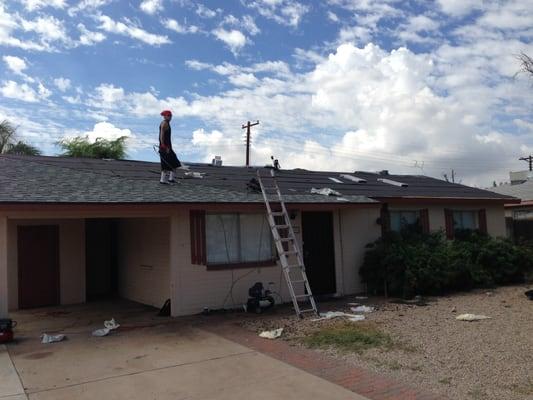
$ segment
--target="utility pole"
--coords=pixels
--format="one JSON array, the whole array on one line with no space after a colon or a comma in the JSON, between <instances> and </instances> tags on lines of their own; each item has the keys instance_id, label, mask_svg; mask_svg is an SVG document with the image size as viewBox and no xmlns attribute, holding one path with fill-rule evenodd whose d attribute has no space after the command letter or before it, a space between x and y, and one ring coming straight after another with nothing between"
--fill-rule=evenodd
<instances>
[{"instance_id":1,"label":"utility pole","mask_svg":"<svg viewBox=\"0 0 533 400\"><path fill-rule=\"evenodd\" d=\"M251 131L251 127L259 124L259 120L254 123L249 122L251 121L247 121L247 124L243 125L242 124L242 129L247 129L246 136L246 167L250 167L250 156L249 158L250 150Z\"/></svg>"},{"instance_id":2,"label":"utility pole","mask_svg":"<svg viewBox=\"0 0 533 400\"><path fill-rule=\"evenodd\" d=\"M522 157L518 159L524 161L525 161L529 163L529 171L532 171L533 169L533 157L531 154L527 157Z\"/></svg>"}]
</instances>

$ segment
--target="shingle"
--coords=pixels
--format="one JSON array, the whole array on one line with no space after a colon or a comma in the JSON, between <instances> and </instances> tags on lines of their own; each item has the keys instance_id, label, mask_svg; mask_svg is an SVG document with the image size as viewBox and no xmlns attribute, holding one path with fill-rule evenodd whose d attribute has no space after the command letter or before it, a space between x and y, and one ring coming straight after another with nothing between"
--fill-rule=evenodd
<instances>
[{"instance_id":1,"label":"shingle","mask_svg":"<svg viewBox=\"0 0 533 400\"><path fill-rule=\"evenodd\" d=\"M159 163L125 160L105 160L39 156L35 157L2 155L0 159L0 202L143 203L200 203L213 202L230 203L241 202L262 203L261 194L247 192L246 184L256 175L258 169L264 174L270 173L268 169L260 167L249 168L228 166L216 167L206 164L190 163L191 169L205 174L204 179L186 179L182 171L178 169L178 184L170 186L159 185ZM356 183L340 178L340 174L349 172L327 172L296 169L276 171L278 183L286 201L298 203L373 203L372 198L420 197L443 198L506 199L512 198L487 191L423 176L407 175L387 175L388 179L396 180L406 183L408 187L398 187L377 181L382 175L359 171L354 174L360 178L365 179L367 183ZM328 187L341 193L344 200L340 201L333 197L309 194L312 187ZM336 183L329 180L331 176L339 178L344 183Z\"/></svg>"}]
</instances>

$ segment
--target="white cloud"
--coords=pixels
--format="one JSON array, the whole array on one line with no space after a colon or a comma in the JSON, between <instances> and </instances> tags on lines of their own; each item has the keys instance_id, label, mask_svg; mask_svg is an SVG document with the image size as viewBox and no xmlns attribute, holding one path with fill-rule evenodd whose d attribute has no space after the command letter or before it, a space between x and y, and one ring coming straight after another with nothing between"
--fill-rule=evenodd
<instances>
[{"instance_id":1,"label":"white cloud","mask_svg":"<svg viewBox=\"0 0 533 400\"><path fill-rule=\"evenodd\" d=\"M200 3L198 4L197 5L196 12L200 17L205 18L212 18L216 16L218 11L210 9L204 5Z\"/></svg>"},{"instance_id":2,"label":"white cloud","mask_svg":"<svg viewBox=\"0 0 533 400\"><path fill-rule=\"evenodd\" d=\"M50 7L62 9L66 6L66 0L21 0L21 2L28 11L33 11L41 9L41 8Z\"/></svg>"},{"instance_id":3,"label":"white cloud","mask_svg":"<svg viewBox=\"0 0 533 400\"><path fill-rule=\"evenodd\" d=\"M125 18L126 23L116 21L105 15L101 15L97 18L101 22L99 28L107 32L118 34L132 38L154 46L171 43L171 42L167 36L150 33L137 26Z\"/></svg>"},{"instance_id":4,"label":"white cloud","mask_svg":"<svg viewBox=\"0 0 533 400\"><path fill-rule=\"evenodd\" d=\"M69 42L69 38L67 34L64 22L52 16L41 16L33 20L21 20L21 27L26 31L34 32L38 34L42 43L47 44L58 41L65 42Z\"/></svg>"},{"instance_id":5,"label":"white cloud","mask_svg":"<svg viewBox=\"0 0 533 400\"><path fill-rule=\"evenodd\" d=\"M258 79L251 73L241 73L239 74L233 75L229 77L229 81L234 85L236 86L251 87L257 84L258 83Z\"/></svg>"},{"instance_id":6,"label":"white cloud","mask_svg":"<svg viewBox=\"0 0 533 400\"><path fill-rule=\"evenodd\" d=\"M233 54L236 54L246 45L247 41L246 37L243 33L239 31L234 29L228 30L221 28L219 28L212 31L213 35L219 40L225 43L229 48Z\"/></svg>"},{"instance_id":7,"label":"white cloud","mask_svg":"<svg viewBox=\"0 0 533 400\"><path fill-rule=\"evenodd\" d=\"M302 3L292 0L254 0L256 1L245 2L246 6L255 9L260 15L273 20L280 24L295 27L299 25L303 16L310 11L310 7Z\"/></svg>"},{"instance_id":8,"label":"white cloud","mask_svg":"<svg viewBox=\"0 0 533 400\"><path fill-rule=\"evenodd\" d=\"M0 2L0 45L20 48L26 50L44 51L49 50L49 45L35 42L30 40L24 41L13 36L14 31L20 29L19 19L17 15L11 14L6 11L3 4Z\"/></svg>"},{"instance_id":9,"label":"white cloud","mask_svg":"<svg viewBox=\"0 0 533 400\"><path fill-rule=\"evenodd\" d=\"M26 84L19 84L16 82L11 80L7 80L0 89L0 92L4 97L18 100L26 102L31 102L33 103L39 101L39 96L31 87Z\"/></svg>"},{"instance_id":10,"label":"white cloud","mask_svg":"<svg viewBox=\"0 0 533 400\"><path fill-rule=\"evenodd\" d=\"M107 122L101 122L95 124L92 131L84 132L91 142L94 142L98 139L115 140L121 137L131 137L132 133L130 129L121 129L116 127L112 124Z\"/></svg>"},{"instance_id":11,"label":"white cloud","mask_svg":"<svg viewBox=\"0 0 533 400\"><path fill-rule=\"evenodd\" d=\"M68 14L72 17L81 11L94 11L109 4L113 0L81 0L76 6L72 7L68 10Z\"/></svg>"},{"instance_id":12,"label":"white cloud","mask_svg":"<svg viewBox=\"0 0 533 400\"><path fill-rule=\"evenodd\" d=\"M180 34L185 34L190 33L192 34L197 33L200 31L198 27L194 25L183 25L181 24L177 21L173 19L167 19L162 21L162 24L168 29Z\"/></svg>"},{"instance_id":13,"label":"white cloud","mask_svg":"<svg viewBox=\"0 0 533 400\"><path fill-rule=\"evenodd\" d=\"M78 44L87 46L91 46L104 40L105 40L106 36L100 32L96 32L88 30L82 23L78 23L77 27L80 32L80 36L78 42Z\"/></svg>"},{"instance_id":14,"label":"white cloud","mask_svg":"<svg viewBox=\"0 0 533 400\"><path fill-rule=\"evenodd\" d=\"M116 107L123 100L125 96L123 88L116 87L112 84L102 84L95 88L95 93L92 98L89 104L93 106L108 109L112 109Z\"/></svg>"},{"instance_id":15,"label":"white cloud","mask_svg":"<svg viewBox=\"0 0 533 400\"><path fill-rule=\"evenodd\" d=\"M21 75L23 75L23 71L27 68L27 65L24 59L14 56L3 56L3 59L9 69L16 74Z\"/></svg>"},{"instance_id":16,"label":"white cloud","mask_svg":"<svg viewBox=\"0 0 533 400\"><path fill-rule=\"evenodd\" d=\"M467 14L476 9L482 8L483 4L483 0L437 0L438 3L443 12L449 14L453 16L462 16Z\"/></svg>"},{"instance_id":17,"label":"white cloud","mask_svg":"<svg viewBox=\"0 0 533 400\"><path fill-rule=\"evenodd\" d=\"M163 4L162 0L143 0L140 5L140 9L144 12L148 14L152 15L163 10Z\"/></svg>"},{"instance_id":18,"label":"white cloud","mask_svg":"<svg viewBox=\"0 0 533 400\"><path fill-rule=\"evenodd\" d=\"M38 92L39 96L41 99L45 99L51 96L52 94L52 92L43 85L42 82L39 82L38 87Z\"/></svg>"},{"instance_id":19,"label":"white cloud","mask_svg":"<svg viewBox=\"0 0 533 400\"><path fill-rule=\"evenodd\" d=\"M340 21L338 16L333 12L332 11L328 11L327 14L329 20L333 22L338 22Z\"/></svg>"},{"instance_id":20,"label":"white cloud","mask_svg":"<svg viewBox=\"0 0 533 400\"><path fill-rule=\"evenodd\" d=\"M227 25L244 29L251 35L254 36L261 32L261 31L256 24L254 18L249 15L244 15L241 19L237 18L231 14L228 14L224 19L221 25Z\"/></svg>"},{"instance_id":21,"label":"white cloud","mask_svg":"<svg viewBox=\"0 0 533 400\"><path fill-rule=\"evenodd\" d=\"M54 79L54 83L57 88L61 91L64 92L68 90L71 86L71 82L70 80L66 78L61 77L59 78Z\"/></svg>"}]
</instances>

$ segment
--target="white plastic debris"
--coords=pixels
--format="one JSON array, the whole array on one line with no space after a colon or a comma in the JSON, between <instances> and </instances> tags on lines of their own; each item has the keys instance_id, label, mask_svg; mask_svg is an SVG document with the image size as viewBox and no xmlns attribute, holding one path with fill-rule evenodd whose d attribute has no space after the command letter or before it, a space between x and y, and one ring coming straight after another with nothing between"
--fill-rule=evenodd
<instances>
[{"instance_id":1,"label":"white plastic debris","mask_svg":"<svg viewBox=\"0 0 533 400\"><path fill-rule=\"evenodd\" d=\"M113 330L118 328L121 326L113 319L115 318L110 319L112 320L104 321L104 327L110 330Z\"/></svg>"},{"instance_id":2,"label":"white plastic debris","mask_svg":"<svg viewBox=\"0 0 533 400\"><path fill-rule=\"evenodd\" d=\"M349 200L349 199L342 197L337 197L336 200L339 201L348 202Z\"/></svg>"},{"instance_id":3,"label":"white plastic debris","mask_svg":"<svg viewBox=\"0 0 533 400\"><path fill-rule=\"evenodd\" d=\"M92 334L93 336L100 337L107 336L111 331L116 329L120 327L120 326L113 318L110 320L104 321L104 328L98 329L93 331Z\"/></svg>"},{"instance_id":4,"label":"white plastic debris","mask_svg":"<svg viewBox=\"0 0 533 400\"><path fill-rule=\"evenodd\" d=\"M329 188L322 188L320 189L312 188L311 191L312 194L318 194L328 196L341 196L341 193L338 192Z\"/></svg>"},{"instance_id":5,"label":"white plastic debris","mask_svg":"<svg viewBox=\"0 0 533 400\"><path fill-rule=\"evenodd\" d=\"M320 318L313 319L312 321L317 321L341 317L345 317L349 320L354 322L356 321L360 321L365 319L364 315L362 315L350 314L338 311L329 311L325 313L320 313Z\"/></svg>"},{"instance_id":6,"label":"white plastic debris","mask_svg":"<svg viewBox=\"0 0 533 400\"><path fill-rule=\"evenodd\" d=\"M456 317L457 320L466 321L476 321L480 320L491 319L491 317L483 315L470 314L466 313L468 314L462 314Z\"/></svg>"},{"instance_id":7,"label":"white plastic debris","mask_svg":"<svg viewBox=\"0 0 533 400\"><path fill-rule=\"evenodd\" d=\"M374 307L362 305L356 307L352 307L349 309L353 312L360 313L360 312L365 313L369 313L374 311Z\"/></svg>"},{"instance_id":8,"label":"white plastic debris","mask_svg":"<svg viewBox=\"0 0 533 400\"><path fill-rule=\"evenodd\" d=\"M198 172L194 172L190 171L184 173L185 178L192 178L201 179L203 178L205 173Z\"/></svg>"},{"instance_id":9,"label":"white plastic debris","mask_svg":"<svg viewBox=\"0 0 533 400\"><path fill-rule=\"evenodd\" d=\"M52 343L55 342L59 342L65 339L66 336L64 334L50 335L43 333L41 336L41 343L46 344Z\"/></svg>"},{"instance_id":10,"label":"white plastic debris","mask_svg":"<svg viewBox=\"0 0 533 400\"><path fill-rule=\"evenodd\" d=\"M107 328L102 328L100 329L94 330L92 333L93 336L100 337L107 336L110 332L111 330Z\"/></svg>"},{"instance_id":11,"label":"white plastic debris","mask_svg":"<svg viewBox=\"0 0 533 400\"><path fill-rule=\"evenodd\" d=\"M274 339L278 338L282 335L283 329L284 328L280 328L276 329L268 331L264 331L259 334L260 337L268 339Z\"/></svg>"}]
</instances>

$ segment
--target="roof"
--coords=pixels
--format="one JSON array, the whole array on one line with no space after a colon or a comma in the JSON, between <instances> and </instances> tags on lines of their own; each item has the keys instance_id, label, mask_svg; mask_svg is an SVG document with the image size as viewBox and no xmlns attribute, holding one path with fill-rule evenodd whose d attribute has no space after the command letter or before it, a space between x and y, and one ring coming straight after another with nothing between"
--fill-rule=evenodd
<instances>
[{"instance_id":1,"label":"roof","mask_svg":"<svg viewBox=\"0 0 533 400\"><path fill-rule=\"evenodd\" d=\"M191 171L204 173L204 179L186 179L183 170L178 170L178 185L159 185L160 163L125 160L107 160L41 156L0 155L0 203L262 203L261 193L254 193L247 190L247 183L255 176L258 169L265 175L269 169L261 167L212 166L208 164L190 163ZM294 169L276 171L279 186L286 202L293 203L376 203L375 199L398 198L469 199L511 201L515 199L488 191L448 182L424 176L410 175L384 175L368 172L329 172ZM311 188L321 189L326 187L342 193L340 197L311 194ZM340 176L347 173L367 181L358 183ZM379 180L384 179L403 183L408 186L399 186Z\"/></svg>"},{"instance_id":2,"label":"roof","mask_svg":"<svg viewBox=\"0 0 533 400\"><path fill-rule=\"evenodd\" d=\"M507 184L491 188L489 190L499 194L511 196L518 198L524 201L533 200L533 181L530 180L523 183L514 185Z\"/></svg>"}]
</instances>

